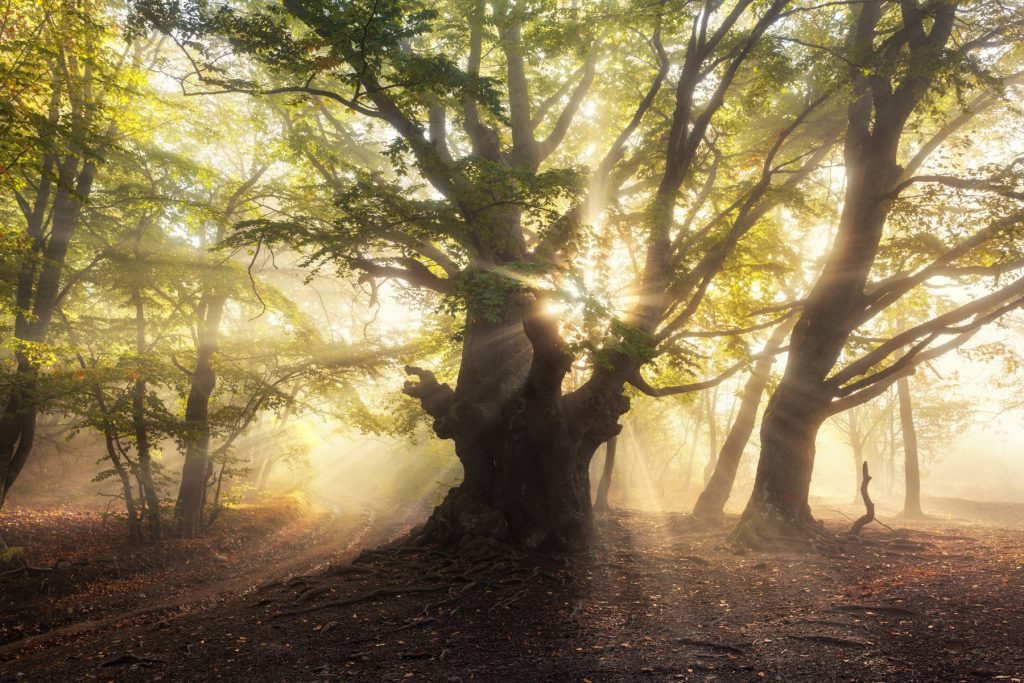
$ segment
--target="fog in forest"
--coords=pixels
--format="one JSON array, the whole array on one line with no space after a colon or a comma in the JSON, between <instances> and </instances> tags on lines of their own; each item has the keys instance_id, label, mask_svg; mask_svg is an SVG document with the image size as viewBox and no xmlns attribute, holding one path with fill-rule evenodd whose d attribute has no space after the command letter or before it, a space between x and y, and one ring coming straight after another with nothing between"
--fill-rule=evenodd
<instances>
[{"instance_id":1,"label":"fog in forest","mask_svg":"<svg viewBox=\"0 0 1024 683\"><path fill-rule=\"evenodd\" d=\"M1024 681L1024 0L3 0L0 4L0 681L539 681L587 683L650 681Z\"/></svg>"}]
</instances>

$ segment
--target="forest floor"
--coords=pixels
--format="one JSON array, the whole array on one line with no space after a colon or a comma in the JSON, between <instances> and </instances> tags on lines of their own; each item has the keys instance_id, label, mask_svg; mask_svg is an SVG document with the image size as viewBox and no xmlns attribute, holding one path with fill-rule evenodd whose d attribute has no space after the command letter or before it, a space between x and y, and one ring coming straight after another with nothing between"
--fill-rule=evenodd
<instances>
[{"instance_id":1,"label":"forest floor","mask_svg":"<svg viewBox=\"0 0 1024 683\"><path fill-rule=\"evenodd\" d=\"M285 505L237 510L206 539L124 549L114 529L86 513L74 515L22 510L2 517L0 537L29 546L29 563L47 571L0 577L0 680L235 681L411 680L454 681L1020 681L1024 676L1024 505L972 506L963 502L958 516L1010 516L1010 527L977 521L937 519L866 528L863 539L813 551L737 552L725 542L731 523L695 528L684 515L618 511L602 520L602 543L590 553L553 559L498 555L472 560L391 545L350 562L358 548L377 544L405 532L365 518L344 520ZM838 533L849 525L839 518L827 524ZM47 548L46 555L32 555L31 547Z\"/></svg>"}]
</instances>

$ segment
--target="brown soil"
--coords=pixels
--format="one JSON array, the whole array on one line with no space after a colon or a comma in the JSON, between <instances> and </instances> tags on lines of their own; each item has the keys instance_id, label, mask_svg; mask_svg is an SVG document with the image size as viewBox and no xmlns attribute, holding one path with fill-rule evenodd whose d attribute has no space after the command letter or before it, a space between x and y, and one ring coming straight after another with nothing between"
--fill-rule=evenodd
<instances>
[{"instance_id":1,"label":"brown soil","mask_svg":"<svg viewBox=\"0 0 1024 683\"><path fill-rule=\"evenodd\" d=\"M56 617L76 592L34 598L19 592L14 615L4 614L8 643L0 648L0 680L236 681L391 680L470 681L755 681L904 681L1015 680L1024 675L1024 530L942 520L915 522L912 531L869 526L860 540L812 551L738 554L724 542L730 525L695 528L685 516L617 512L603 520L602 545L587 555L553 558L515 557L501 553L469 559L391 546L364 556L349 568L335 562L351 554L358 533L364 541L381 539L400 530L369 530L365 519L346 525L322 518L311 526L336 535L321 545L288 524L307 525L300 516L280 526L281 544L240 539L237 558L228 554L220 585L212 568L192 577L180 563L182 549L161 549L160 567L145 574L147 597L159 593L189 606L138 612L151 598L122 601L112 595L122 590L114 577L98 580L110 590L81 589L96 598L93 614L111 615L80 627L24 638L64 623ZM268 523L255 510L217 532L237 540L246 518L266 530ZM48 619L33 619L22 601L54 601ZM186 548L193 555L219 547L213 536ZM203 599L192 598L197 584L207 591ZM64 537L81 537L80 529L66 528ZM44 576L29 574L18 581L44 581ZM277 582L253 590L257 578ZM259 568L273 557L271 576Z\"/></svg>"}]
</instances>

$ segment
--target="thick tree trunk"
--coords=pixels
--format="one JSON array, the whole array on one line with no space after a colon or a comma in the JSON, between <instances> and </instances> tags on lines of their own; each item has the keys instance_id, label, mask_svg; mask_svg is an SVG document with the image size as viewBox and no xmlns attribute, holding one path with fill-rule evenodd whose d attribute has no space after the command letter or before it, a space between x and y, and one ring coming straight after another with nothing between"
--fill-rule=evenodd
<instances>
[{"instance_id":1,"label":"thick tree trunk","mask_svg":"<svg viewBox=\"0 0 1024 683\"><path fill-rule=\"evenodd\" d=\"M761 451L753 492L733 536L734 540L756 547L776 539L797 538L803 537L816 528L808 503L808 496L815 454L815 440L823 418L819 407L805 396L796 396L781 385L767 404L761 430Z\"/></svg>"},{"instance_id":2,"label":"thick tree trunk","mask_svg":"<svg viewBox=\"0 0 1024 683\"><path fill-rule=\"evenodd\" d=\"M777 327L761 351L762 357L758 359L741 393L739 408L734 422L718 456L714 471L694 506L693 515L700 517L713 518L721 515L731 493L742 456L754 428L761 399L769 380L776 353L792 328L792 322L785 322Z\"/></svg>"},{"instance_id":3,"label":"thick tree trunk","mask_svg":"<svg viewBox=\"0 0 1024 683\"><path fill-rule=\"evenodd\" d=\"M210 441L209 402L217 381L212 361L217 351L220 323L227 296L220 295L205 295L200 308L196 364L185 409L186 444L185 461L175 511L175 531L179 536L192 537L202 532L204 524L204 508L207 485L211 471L209 448Z\"/></svg>"},{"instance_id":4,"label":"thick tree trunk","mask_svg":"<svg viewBox=\"0 0 1024 683\"><path fill-rule=\"evenodd\" d=\"M912 402L908 378L902 378L896 382L899 402L901 428L903 437L905 468L905 498L903 516L910 518L918 518L924 516L920 500L920 476L919 459L917 439L912 410Z\"/></svg>"},{"instance_id":5,"label":"thick tree trunk","mask_svg":"<svg viewBox=\"0 0 1024 683\"><path fill-rule=\"evenodd\" d=\"M608 496L612 478L615 461L618 436L614 436L606 442L605 459L595 498L594 507L596 511L603 512L609 510Z\"/></svg>"},{"instance_id":6,"label":"thick tree trunk","mask_svg":"<svg viewBox=\"0 0 1024 683\"><path fill-rule=\"evenodd\" d=\"M892 204L893 192L904 170L897 164L904 126L929 89L941 62L937 58L949 39L955 19L956 4L935 5L930 31L925 32L926 17L921 14L903 13L905 34L897 33L909 49L908 76L894 80L892 74L875 71L866 73L860 65L852 66L849 74L853 88L848 105L844 152L846 183L844 200L834 243L820 276L805 301L801 316L794 329L787 371L767 408L762 428L762 452L752 496L735 534L737 539L754 545L763 531L771 535L804 536L814 529L808 503L816 432L842 387L828 381L852 331L865 321L865 313L872 301L866 290ZM882 3L862 4L850 34L851 44L866 55L876 52L877 29L882 18Z\"/></svg>"},{"instance_id":7,"label":"thick tree trunk","mask_svg":"<svg viewBox=\"0 0 1024 683\"><path fill-rule=\"evenodd\" d=\"M561 385L572 359L563 353L555 322L544 314L526 310L527 303L512 300L498 316L469 313L457 391L437 381L431 373L413 367L406 370L420 380L407 382L404 391L418 400L434 419L434 429L440 437L453 439L464 470L463 482L451 491L420 531L420 538L427 542L456 546L466 552L478 552L497 540L530 548L558 550L585 547L594 536L589 466L597 447L620 432L618 418L629 406L622 393L623 377L593 379L574 394L562 397Z\"/></svg>"}]
</instances>

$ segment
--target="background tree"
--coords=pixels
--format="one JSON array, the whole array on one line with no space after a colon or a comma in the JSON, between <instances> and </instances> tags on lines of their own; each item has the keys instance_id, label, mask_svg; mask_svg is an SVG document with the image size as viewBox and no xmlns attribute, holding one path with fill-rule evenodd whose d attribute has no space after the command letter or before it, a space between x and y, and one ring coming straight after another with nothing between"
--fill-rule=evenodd
<instances>
[{"instance_id":1,"label":"background tree","mask_svg":"<svg viewBox=\"0 0 1024 683\"><path fill-rule=\"evenodd\" d=\"M973 119L957 113L960 101L945 85L969 97L999 84L999 75L1012 73L1017 64L1012 50L987 52L987 45L1012 45L1019 9L949 3L894 3L877 1L850 8L848 40L842 48L849 66L848 122L844 141L845 187L842 213L828 260L805 302L790 342L790 357L784 377L767 406L761 432L761 453L754 490L733 538L756 546L769 539L818 533L808 505L815 437L824 418L878 395L914 367L966 342L981 326L1020 305L1024 280L992 285L989 293L963 302L874 345L866 354L843 356L851 334L908 293L934 277L999 275L1020 266L1014 228L1023 220L1014 151L974 172L958 176L934 150L949 149L948 140ZM893 258L896 246L924 242L926 231L932 233L926 249L903 250L904 258ZM926 203L904 191L922 184L933 189ZM929 212L941 194L941 217ZM882 248L887 225L891 225L890 241ZM970 228L958 219L966 214ZM891 360L903 348L904 356Z\"/></svg>"},{"instance_id":2,"label":"background tree","mask_svg":"<svg viewBox=\"0 0 1024 683\"><path fill-rule=\"evenodd\" d=\"M0 506L28 458L32 447L38 410L45 397L36 379L52 322L64 288L65 263L103 162L118 138L119 128L133 100L133 77L146 56L141 48L126 45L114 39L116 9L103 3L52 1L7 3L3 16L5 27L15 39L4 42L0 77L13 96L0 109L4 157L2 174L4 224L12 228L13 239L5 232L8 247L14 247L6 263L5 288L13 294L9 333L4 335L13 354L14 373L8 375L0 420Z\"/></svg>"}]
</instances>

